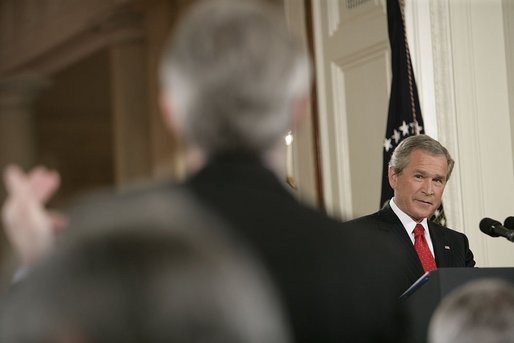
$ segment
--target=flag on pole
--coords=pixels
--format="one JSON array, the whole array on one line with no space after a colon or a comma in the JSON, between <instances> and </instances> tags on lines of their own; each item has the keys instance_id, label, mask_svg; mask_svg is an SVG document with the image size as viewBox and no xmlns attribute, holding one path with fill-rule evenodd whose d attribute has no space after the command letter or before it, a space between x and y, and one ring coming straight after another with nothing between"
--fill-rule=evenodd
<instances>
[{"instance_id":1,"label":"flag on pole","mask_svg":"<svg viewBox=\"0 0 514 343\"><path fill-rule=\"evenodd\" d=\"M388 177L388 165L393 151L402 140L410 136L424 133L424 126L414 74L412 66L405 27L404 11L404 0L387 0L387 13L388 29L391 52L391 58L392 78L389 103L387 125L383 147L383 164L382 187L380 206L382 206L393 197L393 191L389 184ZM431 219L443 225L446 221L442 204Z\"/></svg>"}]
</instances>

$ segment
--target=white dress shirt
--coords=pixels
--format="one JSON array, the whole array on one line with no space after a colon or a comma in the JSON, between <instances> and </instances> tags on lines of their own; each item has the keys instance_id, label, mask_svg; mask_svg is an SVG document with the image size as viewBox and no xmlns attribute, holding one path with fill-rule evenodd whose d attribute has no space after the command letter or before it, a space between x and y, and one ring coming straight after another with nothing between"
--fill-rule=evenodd
<instances>
[{"instance_id":1,"label":"white dress shirt","mask_svg":"<svg viewBox=\"0 0 514 343\"><path fill-rule=\"evenodd\" d=\"M413 245L415 241L414 233L413 232L415 227L418 222L417 222L399 208L395 203L393 197L390 201L390 205L392 209L397 216L400 220L403 226L411 240ZM433 257L435 258L434 250L433 245L428 227L428 222L426 217L419 223L424 227L425 231L425 239L431 251Z\"/></svg>"}]
</instances>

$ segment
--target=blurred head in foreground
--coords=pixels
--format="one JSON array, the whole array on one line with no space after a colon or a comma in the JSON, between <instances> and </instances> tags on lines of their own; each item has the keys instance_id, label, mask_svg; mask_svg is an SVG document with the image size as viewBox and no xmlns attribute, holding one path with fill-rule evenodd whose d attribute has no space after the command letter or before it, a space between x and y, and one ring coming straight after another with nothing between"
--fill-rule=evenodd
<instances>
[{"instance_id":1,"label":"blurred head in foreground","mask_svg":"<svg viewBox=\"0 0 514 343\"><path fill-rule=\"evenodd\" d=\"M83 209L73 218L69 236L65 237L54 253L34 268L27 278L13 289L3 304L0 325L0 342L203 342L288 342L288 335L281 312L275 300L273 291L265 274L238 242L223 235L216 221L178 192L174 200L155 193L136 198L104 202L96 200L90 209Z\"/></svg>"},{"instance_id":2,"label":"blurred head in foreground","mask_svg":"<svg viewBox=\"0 0 514 343\"><path fill-rule=\"evenodd\" d=\"M446 297L439 306L434 314L429 327L429 343L503 343L514 342L514 287L504 281L493 279L484 279L467 284L456 290Z\"/></svg>"},{"instance_id":3,"label":"blurred head in foreground","mask_svg":"<svg viewBox=\"0 0 514 343\"><path fill-rule=\"evenodd\" d=\"M171 128L188 143L189 147L198 150L204 157L225 152L239 151L262 154L274 147L303 117L310 84L308 55L299 42L288 31L282 12L264 1L216 0L202 2L192 8L180 23L165 48L160 67L161 91L161 103L164 115Z\"/></svg>"}]
</instances>

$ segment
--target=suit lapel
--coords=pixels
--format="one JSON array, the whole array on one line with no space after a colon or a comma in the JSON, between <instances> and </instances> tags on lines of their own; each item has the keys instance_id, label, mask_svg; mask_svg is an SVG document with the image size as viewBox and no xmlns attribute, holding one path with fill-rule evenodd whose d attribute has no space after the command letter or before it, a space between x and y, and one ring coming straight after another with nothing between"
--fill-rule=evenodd
<instances>
[{"instance_id":1,"label":"suit lapel","mask_svg":"<svg viewBox=\"0 0 514 343\"><path fill-rule=\"evenodd\" d=\"M401 222L389 205L387 205L378 212L384 224L383 228L396 238L400 245L405 252L405 256L407 263L407 271L409 280L413 283L422 275L424 274L424 271L418 256L411 240Z\"/></svg>"},{"instance_id":2,"label":"suit lapel","mask_svg":"<svg viewBox=\"0 0 514 343\"><path fill-rule=\"evenodd\" d=\"M439 227L435 223L429 222L429 228L435 255L436 263L438 268L450 266L451 252L451 246L447 239L445 234L443 230Z\"/></svg>"}]
</instances>

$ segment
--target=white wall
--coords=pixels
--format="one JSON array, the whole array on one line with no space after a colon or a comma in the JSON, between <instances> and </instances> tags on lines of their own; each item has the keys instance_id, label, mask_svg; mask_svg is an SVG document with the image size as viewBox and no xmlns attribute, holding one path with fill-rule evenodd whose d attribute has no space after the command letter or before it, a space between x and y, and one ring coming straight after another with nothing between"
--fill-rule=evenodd
<instances>
[{"instance_id":1,"label":"white wall","mask_svg":"<svg viewBox=\"0 0 514 343\"><path fill-rule=\"evenodd\" d=\"M506 54L506 40L510 32L504 30L504 8L501 0L411 0L406 12L412 24L408 28L413 47L420 47L413 55L420 88L433 90L433 98L422 104L426 123L429 119L435 126L439 140L449 148L457 162L455 171L448 185L444 200L450 226L467 234L479 266L514 266L514 245L504 239L488 237L479 231L479 223L482 217L490 217L502 221L508 216L514 215L514 184L512 131L507 68L510 64ZM432 51L422 49L431 44ZM432 71L425 64L432 65ZM434 100L435 108L430 106ZM431 115L435 109L435 117Z\"/></svg>"},{"instance_id":2,"label":"white wall","mask_svg":"<svg viewBox=\"0 0 514 343\"><path fill-rule=\"evenodd\" d=\"M357 2L330 0L312 1L315 44L315 57L322 170L324 197L328 212L337 217L350 218L375 211L379 208L381 187L382 163L382 148L384 139L391 75L385 6L383 2L370 0Z\"/></svg>"}]
</instances>

